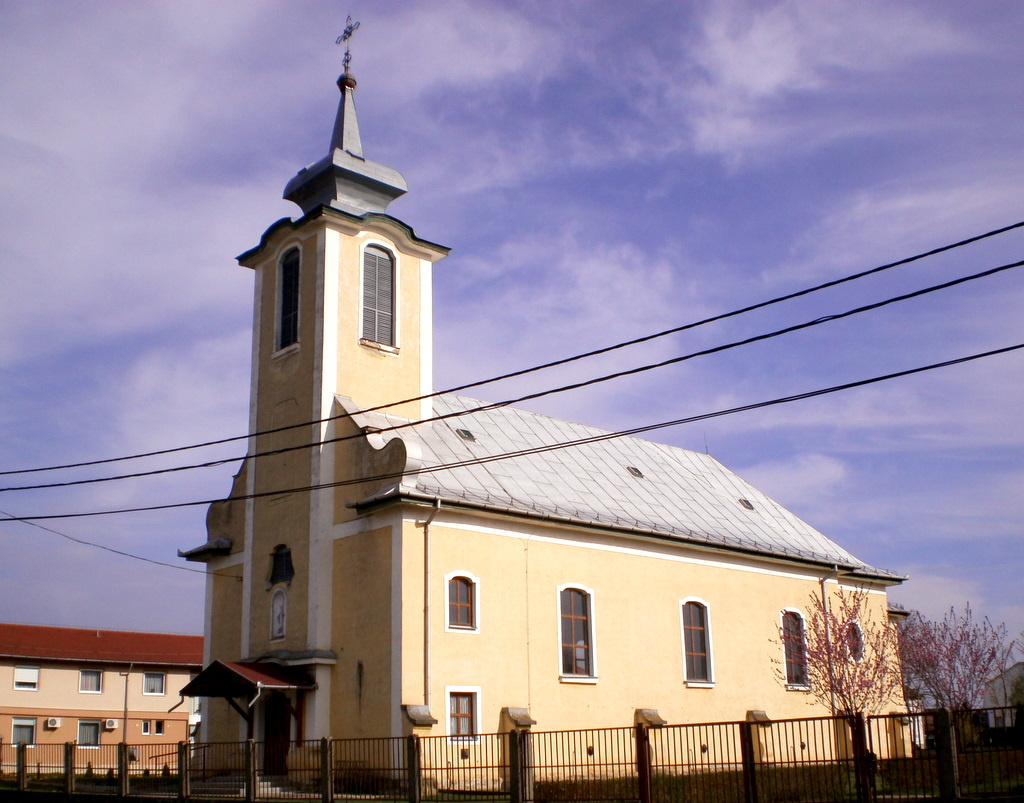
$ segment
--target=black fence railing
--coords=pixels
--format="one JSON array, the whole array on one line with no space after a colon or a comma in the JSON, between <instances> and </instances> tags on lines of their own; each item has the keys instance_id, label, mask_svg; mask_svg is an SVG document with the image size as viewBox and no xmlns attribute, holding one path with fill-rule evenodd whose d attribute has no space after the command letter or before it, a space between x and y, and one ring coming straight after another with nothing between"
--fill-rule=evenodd
<instances>
[{"instance_id":1,"label":"black fence railing","mask_svg":"<svg viewBox=\"0 0 1024 803\"><path fill-rule=\"evenodd\" d=\"M292 799L331 801L339 799L413 803L495 800L511 803L567 803L628 801L632 803L780 803L793 800L874 802L880 799L915 800L1024 795L1024 715L1020 706L959 713L942 710L919 713L675 725L546 732L516 731L467 737L428 737L159 745L0 744L0 790L147 796L192 800L236 798L251 801Z\"/></svg>"}]
</instances>

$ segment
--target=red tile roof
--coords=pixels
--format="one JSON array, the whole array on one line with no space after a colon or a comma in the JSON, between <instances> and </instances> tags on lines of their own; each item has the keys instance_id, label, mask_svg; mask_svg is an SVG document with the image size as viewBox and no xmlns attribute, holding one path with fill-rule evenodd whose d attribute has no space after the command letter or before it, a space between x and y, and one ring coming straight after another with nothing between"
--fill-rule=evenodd
<instances>
[{"instance_id":1,"label":"red tile roof","mask_svg":"<svg viewBox=\"0 0 1024 803\"><path fill-rule=\"evenodd\" d=\"M203 642L202 636L10 624L0 623L0 657L82 662L129 663L151 665L172 665L201 667Z\"/></svg>"}]
</instances>

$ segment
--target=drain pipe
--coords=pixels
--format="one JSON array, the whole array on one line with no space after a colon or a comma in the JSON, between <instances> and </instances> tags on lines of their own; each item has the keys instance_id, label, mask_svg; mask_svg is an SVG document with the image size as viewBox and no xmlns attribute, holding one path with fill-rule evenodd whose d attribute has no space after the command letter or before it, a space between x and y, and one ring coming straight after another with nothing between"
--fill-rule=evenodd
<instances>
[{"instance_id":1,"label":"drain pipe","mask_svg":"<svg viewBox=\"0 0 1024 803\"><path fill-rule=\"evenodd\" d=\"M833 716L836 716L836 668L833 664L833 643L831 643L831 629L828 623L828 594L825 590L825 584L828 580L827 575L817 582L821 587L821 618L824 622L825 628L825 644L827 648L828 660L828 694L831 701L831 710L833 710ZM839 566L834 564L833 569L836 579L836 585L839 586Z\"/></svg>"},{"instance_id":2,"label":"drain pipe","mask_svg":"<svg viewBox=\"0 0 1024 803\"><path fill-rule=\"evenodd\" d=\"M424 639L423 668L423 703L428 712L430 707L431 662L430 614L431 610L431 573L430 528L432 522L441 509L441 497L435 497L433 509L423 524L424 532L423 546L424 552L424 596L423 617Z\"/></svg>"}]
</instances>

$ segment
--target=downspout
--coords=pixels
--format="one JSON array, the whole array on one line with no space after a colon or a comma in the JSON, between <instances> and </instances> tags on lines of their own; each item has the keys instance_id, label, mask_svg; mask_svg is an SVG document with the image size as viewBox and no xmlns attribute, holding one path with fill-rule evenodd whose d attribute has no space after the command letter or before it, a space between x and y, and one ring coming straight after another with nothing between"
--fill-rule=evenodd
<instances>
[{"instance_id":1,"label":"downspout","mask_svg":"<svg viewBox=\"0 0 1024 803\"><path fill-rule=\"evenodd\" d=\"M441 497L435 497L433 510L424 522L424 541L423 545L424 553L424 595L423 618L424 640L423 663L423 704L429 713L430 701L431 669L431 640L430 636L431 586L430 527L432 522L441 509Z\"/></svg>"},{"instance_id":2,"label":"downspout","mask_svg":"<svg viewBox=\"0 0 1024 803\"><path fill-rule=\"evenodd\" d=\"M819 581L821 592L821 599L824 627L825 640L827 652L830 687L830 700L832 717L836 715L835 675L833 660L833 648L829 622L830 609L825 584L829 578L824 575ZM834 565L834 575L837 585L839 576L838 566Z\"/></svg>"}]
</instances>

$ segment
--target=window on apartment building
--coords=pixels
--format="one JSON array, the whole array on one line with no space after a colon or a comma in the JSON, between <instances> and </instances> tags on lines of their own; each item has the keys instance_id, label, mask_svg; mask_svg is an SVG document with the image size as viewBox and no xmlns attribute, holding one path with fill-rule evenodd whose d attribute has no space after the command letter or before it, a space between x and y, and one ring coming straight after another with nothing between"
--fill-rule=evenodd
<instances>
[{"instance_id":1,"label":"window on apartment building","mask_svg":"<svg viewBox=\"0 0 1024 803\"><path fill-rule=\"evenodd\" d=\"M451 577L448 582L448 624L450 628L467 629L476 629L476 583L469 577L460 575Z\"/></svg>"},{"instance_id":2,"label":"window on apartment building","mask_svg":"<svg viewBox=\"0 0 1024 803\"><path fill-rule=\"evenodd\" d=\"M14 717L12 731L12 744L35 744L36 722L35 718Z\"/></svg>"},{"instance_id":3,"label":"window on apartment building","mask_svg":"<svg viewBox=\"0 0 1024 803\"><path fill-rule=\"evenodd\" d=\"M166 676L165 673L153 672L148 672L144 674L143 683L143 693L146 695L165 695Z\"/></svg>"},{"instance_id":4,"label":"window on apartment building","mask_svg":"<svg viewBox=\"0 0 1024 803\"><path fill-rule=\"evenodd\" d=\"M78 744L82 746L97 746L100 744L101 722L93 720L79 720L78 727Z\"/></svg>"},{"instance_id":5,"label":"window on apartment building","mask_svg":"<svg viewBox=\"0 0 1024 803\"><path fill-rule=\"evenodd\" d=\"M38 690L40 670L39 666L15 666L14 671L14 689L19 690L30 690L34 691Z\"/></svg>"},{"instance_id":6,"label":"window on apartment building","mask_svg":"<svg viewBox=\"0 0 1024 803\"><path fill-rule=\"evenodd\" d=\"M390 346L395 345L394 330L394 260L388 252L376 247L366 247L363 258L362 317L361 335L363 339Z\"/></svg>"},{"instance_id":7,"label":"window on apartment building","mask_svg":"<svg viewBox=\"0 0 1024 803\"><path fill-rule=\"evenodd\" d=\"M708 606L700 600L690 600L684 602L682 611L685 661L685 680L689 683L711 683L713 679L710 642L710 627Z\"/></svg>"},{"instance_id":8,"label":"window on apartment building","mask_svg":"<svg viewBox=\"0 0 1024 803\"><path fill-rule=\"evenodd\" d=\"M561 648L561 670L563 676L573 676L594 677L594 659L592 647L592 601L591 594L581 588L564 588L560 592Z\"/></svg>"},{"instance_id":9,"label":"window on apartment building","mask_svg":"<svg viewBox=\"0 0 1024 803\"><path fill-rule=\"evenodd\" d=\"M154 723L155 735L164 735L164 721L160 720L156 720Z\"/></svg>"},{"instance_id":10,"label":"window on apartment building","mask_svg":"<svg viewBox=\"0 0 1024 803\"><path fill-rule=\"evenodd\" d=\"M788 610L782 612L782 636L784 651L786 678L787 686L798 688L806 688L808 684L808 679L805 646L805 630L803 616L797 611Z\"/></svg>"},{"instance_id":11,"label":"window on apartment building","mask_svg":"<svg viewBox=\"0 0 1024 803\"><path fill-rule=\"evenodd\" d=\"M449 691L449 736L467 738L475 737L478 733L477 722L477 693L473 691L463 691Z\"/></svg>"},{"instance_id":12,"label":"window on apartment building","mask_svg":"<svg viewBox=\"0 0 1024 803\"><path fill-rule=\"evenodd\" d=\"M276 341L277 351L298 342L299 307L299 273L300 257L298 248L292 248L282 258L279 265L278 290L278 311Z\"/></svg>"},{"instance_id":13,"label":"window on apartment building","mask_svg":"<svg viewBox=\"0 0 1024 803\"><path fill-rule=\"evenodd\" d=\"M80 679L79 690L83 693L102 693L102 682L103 674L101 670L85 669L80 671Z\"/></svg>"},{"instance_id":14,"label":"window on apartment building","mask_svg":"<svg viewBox=\"0 0 1024 803\"><path fill-rule=\"evenodd\" d=\"M141 733L144 735L151 735L152 731L152 725L151 721L147 720L143 720L141 723Z\"/></svg>"}]
</instances>

